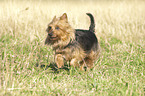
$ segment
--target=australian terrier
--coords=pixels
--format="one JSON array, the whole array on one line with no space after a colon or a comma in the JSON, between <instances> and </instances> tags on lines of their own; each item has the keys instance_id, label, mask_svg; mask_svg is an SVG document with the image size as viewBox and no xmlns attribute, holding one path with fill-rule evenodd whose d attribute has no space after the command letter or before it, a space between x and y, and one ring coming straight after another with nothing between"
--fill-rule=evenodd
<instances>
[{"instance_id":1,"label":"australian terrier","mask_svg":"<svg viewBox=\"0 0 145 96\"><path fill-rule=\"evenodd\" d=\"M99 56L100 51L100 47L98 41L98 40L95 34L94 35L95 29L95 25L94 18L92 14L88 13L86 14L90 17L91 23L89 29L90 30L74 29L72 28L68 22L67 14L65 12L61 17L57 18L56 19L56 15L53 19L48 25L48 27L46 30L48 34L46 40L45 39L45 44L47 44L52 45L53 49L55 52L55 62L58 68L62 68L64 65L64 61L69 61L70 66L79 67L80 67L81 70L84 70L84 67L88 67L86 68L89 69L93 67L94 63L94 62Z\"/></svg>"}]
</instances>

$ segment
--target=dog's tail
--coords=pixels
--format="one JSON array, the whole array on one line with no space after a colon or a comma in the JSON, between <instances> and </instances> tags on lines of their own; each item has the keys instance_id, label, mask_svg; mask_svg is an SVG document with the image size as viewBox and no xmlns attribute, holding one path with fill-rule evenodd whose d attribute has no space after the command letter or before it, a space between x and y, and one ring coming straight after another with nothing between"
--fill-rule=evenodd
<instances>
[{"instance_id":1,"label":"dog's tail","mask_svg":"<svg viewBox=\"0 0 145 96\"><path fill-rule=\"evenodd\" d=\"M91 23L89 29L89 31L94 32L95 32L95 24L93 15L90 13L85 13L90 17Z\"/></svg>"}]
</instances>

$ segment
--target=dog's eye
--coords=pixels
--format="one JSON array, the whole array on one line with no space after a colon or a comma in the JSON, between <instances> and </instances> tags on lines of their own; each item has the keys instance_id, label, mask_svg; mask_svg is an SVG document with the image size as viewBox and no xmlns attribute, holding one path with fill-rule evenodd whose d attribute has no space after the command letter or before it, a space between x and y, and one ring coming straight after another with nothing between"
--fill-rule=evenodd
<instances>
[{"instance_id":1,"label":"dog's eye","mask_svg":"<svg viewBox=\"0 0 145 96\"><path fill-rule=\"evenodd\" d=\"M51 30L53 28L50 26L49 25L48 30Z\"/></svg>"},{"instance_id":2,"label":"dog's eye","mask_svg":"<svg viewBox=\"0 0 145 96\"><path fill-rule=\"evenodd\" d=\"M54 28L57 30L61 29L57 26Z\"/></svg>"}]
</instances>

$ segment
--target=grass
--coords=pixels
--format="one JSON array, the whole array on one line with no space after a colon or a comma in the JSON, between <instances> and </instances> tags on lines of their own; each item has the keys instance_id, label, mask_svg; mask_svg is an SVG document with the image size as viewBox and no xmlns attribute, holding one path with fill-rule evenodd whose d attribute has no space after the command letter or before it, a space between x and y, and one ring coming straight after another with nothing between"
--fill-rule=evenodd
<instances>
[{"instance_id":1,"label":"grass","mask_svg":"<svg viewBox=\"0 0 145 96\"><path fill-rule=\"evenodd\" d=\"M144 96L145 94L145 50L145 12L144 14L145 6L145 2L143 1L99 1L94 2L92 1L86 3L85 1L59 1L55 2L49 1L13 1L0 1L0 57L0 95L7 96L21 96L19 95L27 96L36 95L40 96L49 95L79 95L88 96L100 95L119 96L117 95L126 96ZM45 31L47 25L55 15L59 16L63 14L65 11L68 15L69 21L73 28L77 28L88 29L89 25L89 19L85 13L89 12L93 14L95 18L96 26L96 34L99 40L101 47L101 54L100 58L96 61L93 69L87 72L82 72L77 69L70 68L57 70L52 67L50 62L53 61L53 52L51 46L44 46L44 41L47 35Z\"/></svg>"}]
</instances>

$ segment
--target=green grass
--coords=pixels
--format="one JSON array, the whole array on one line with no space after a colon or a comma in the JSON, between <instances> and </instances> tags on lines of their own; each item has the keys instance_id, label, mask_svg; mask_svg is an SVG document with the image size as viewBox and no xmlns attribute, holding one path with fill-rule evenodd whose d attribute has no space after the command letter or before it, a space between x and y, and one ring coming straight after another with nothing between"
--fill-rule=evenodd
<instances>
[{"instance_id":1,"label":"green grass","mask_svg":"<svg viewBox=\"0 0 145 96\"><path fill-rule=\"evenodd\" d=\"M145 12L144 1L136 2L138 1L123 1L101 2L97 1L95 3L91 1L87 3L82 1L81 4L69 1L54 2L42 1L43 2L27 1L20 2L12 1L0 1L0 57L0 96L27 96L36 95L40 96L55 95L71 95L78 96L76 95L89 96L119 96L144 96L145 94L145 28ZM101 53L100 58L96 61L93 69L89 71L85 72L80 71L71 67L57 70L57 68L53 67L51 62L53 61L53 52L51 46L44 45L44 41L47 35L45 31L47 25L55 15L59 16L63 14L64 12L68 13L68 17L71 25L75 28L79 28L88 29L89 25L89 19L85 13L90 12L94 15L96 23L96 34L99 40L101 47ZM29 8L28 11L24 9Z\"/></svg>"}]
</instances>

